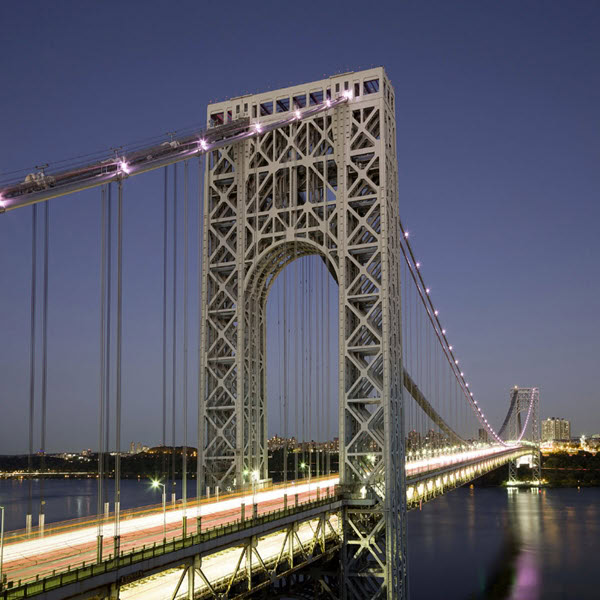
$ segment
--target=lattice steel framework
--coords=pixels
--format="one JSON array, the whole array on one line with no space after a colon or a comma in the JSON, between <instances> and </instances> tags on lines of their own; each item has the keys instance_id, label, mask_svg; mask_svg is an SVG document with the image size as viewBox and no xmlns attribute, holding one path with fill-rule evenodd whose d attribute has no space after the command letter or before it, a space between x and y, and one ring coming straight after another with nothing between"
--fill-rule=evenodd
<instances>
[{"instance_id":1,"label":"lattice steel framework","mask_svg":"<svg viewBox=\"0 0 600 600\"><path fill-rule=\"evenodd\" d=\"M347 94L350 101L327 112L209 153L205 174L202 319L204 323L200 356L200 479L208 485L225 488L246 483L251 475L267 478L266 423L266 364L265 341L266 298L273 281L285 266L303 255L320 255L339 284L339 385L340 479L346 500L342 562L344 598L401 598L406 596L406 541L402 382L399 230L394 92L382 67L262 94L241 97L208 106L208 120L216 125L242 116L264 125L285 113Z\"/></svg>"},{"instance_id":2,"label":"lattice steel framework","mask_svg":"<svg viewBox=\"0 0 600 600\"><path fill-rule=\"evenodd\" d=\"M541 483L541 463L540 444L541 440L539 410L539 388L520 388L516 386L510 391L511 400L510 407L510 413L507 417L510 440L517 440L524 428L526 428L521 440L533 442L536 446L532 448L531 459L532 474L537 481ZM509 471L508 484L518 481L517 473L519 461L513 459L509 464ZM528 420L524 421L523 416Z\"/></svg>"}]
</instances>

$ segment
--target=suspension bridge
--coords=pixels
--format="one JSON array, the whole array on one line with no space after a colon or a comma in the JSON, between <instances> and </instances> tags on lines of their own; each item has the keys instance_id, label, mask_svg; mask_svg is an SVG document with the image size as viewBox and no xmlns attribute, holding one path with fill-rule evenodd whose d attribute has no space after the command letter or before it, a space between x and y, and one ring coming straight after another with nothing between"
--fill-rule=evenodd
<instances>
[{"instance_id":1,"label":"suspension bridge","mask_svg":"<svg viewBox=\"0 0 600 600\"><path fill-rule=\"evenodd\" d=\"M303 85L234 98L207 106L207 126L14 176L0 183L2 221L31 205L32 239L29 469L34 468L34 440L39 436L42 460L46 447L49 248L54 234L49 208L53 199L98 187L100 252L98 280L98 505L95 517L47 524L41 503L36 525L30 498L24 529L3 536L1 598L241 598L274 594L280 598L408 598L406 512L507 463L529 462L539 472L539 389L512 389L506 419L496 432L472 390L442 322L399 214L394 90L383 68L342 74ZM124 196L134 193L138 176L153 177L162 201L162 235L155 243L162 251L162 294L161 382L162 444L176 446L176 422L183 421L182 486L177 498L175 452L164 467L163 505L130 510L120 509L123 393L123 246L128 224L123 219ZM269 415L274 413L278 434L307 441L339 435L339 471L333 473L329 459L307 453L285 445L280 477L270 477L267 438ZM190 240L195 234L198 251L197 361L190 370ZM187 424L196 420L197 469L189 470ZM198 224L190 231L190 189L197 186ZM198 414L190 414L188 382L196 379ZM114 478L114 499L107 498L106 479ZM114 455L114 472L106 467L109 453ZM193 478L195 494L187 489Z\"/></svg>"}]
</instances>

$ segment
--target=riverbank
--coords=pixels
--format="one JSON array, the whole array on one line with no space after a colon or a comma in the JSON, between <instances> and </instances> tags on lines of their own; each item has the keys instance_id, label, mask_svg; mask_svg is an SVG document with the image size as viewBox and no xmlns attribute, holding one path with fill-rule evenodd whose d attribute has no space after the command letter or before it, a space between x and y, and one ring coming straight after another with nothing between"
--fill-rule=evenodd
<instances>
[{"instance_id":1,"label":"riverbank","mask_svg":"<svg viewBox=\"0 0 600 600\"><path fill-rule=\"evenodd\" d=\"M576 454L560 453L555 453L542 457L542 478L545 487L558 488L600 487L600 455L581 451ZM508 479L508 464L481 477L473 482L476 487L495 487L505 485ZM518 469L517 477L519 481L527 482L533 480L534 476L530 468L523 466Z\"/></svg>"},{"instance_id":2,"label":"riverbank","mask_svg":"<svg viewBox=\"0 0 600 600\"><path fill-rule=\"evenodd\" d=\"M547 487L600 487L600 455L581 451L576 454L558 453L542 456L542 477ZM147 452L121 456L121 478L133 480L161 478L165 472L171 479L174 468L176 479L182 476L182 448L175 449L174 461L169 447L163 453ZM65 478L86 479L97 477L97 455L92 455L82 458L62 458L57 456L33 457L32 466L32 478L42 477L46 479L61 479ZM0 456L0 478L20 479L29 477L28 455L10 456ZM504 486L508 478L508 464L485 475L474 481L475 487L489 487ZM281 481L284 463L282 451L275 451L269 455L269 476L275 482ZM320 457L317 468L317 454L312 452L310 472L314 475L321 473L327 468L332 472L337 472L338 458L336 454L331 453L329 464L326 468L324 457ZM196 471L195 448L188 451L188 479L194 479ZM518 480L529 481L533 479L531 471L527 466L518 469ZM296 465L293 455L289 455L287 464L289 480L294 478ZM110 478L114 473L114 455L106 458L105 473ZM308 471L308 453L303 459L304 466L303 475Z\"/></svg>"}]
</instances>

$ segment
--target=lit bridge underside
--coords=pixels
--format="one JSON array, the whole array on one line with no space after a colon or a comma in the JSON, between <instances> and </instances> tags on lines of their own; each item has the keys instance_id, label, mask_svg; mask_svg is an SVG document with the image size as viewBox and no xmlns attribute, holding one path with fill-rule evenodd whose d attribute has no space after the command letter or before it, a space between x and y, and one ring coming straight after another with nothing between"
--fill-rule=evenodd
<instances>
[{"instance_id":1,"label":"lit bridge underside","mask_svg":"<svg viewBox=\"0 0 600 600\"><path fill-rule=\"evenodd\" d=\"M325 561L337 555L341 541L339 513L344 505L345 495L335 475L261 490L254 494L244 492L190 503L186 511L179 506L166 511L166 541L163 541L163 513L161 507L123 513L119 557L114 557L112 522L108 520L101 526L104 537L104 560L97 561L98 520L52 524L42 533L35 530L29 538L22 532L14 532L7 537L4 556L6 573L10 582L2 597L7 600L36 596L43 599L112 597L120 587L120 597L168 598L175 594L185 596L193 589L195 598L240 597L256 593L280 580L293 586L295 572L300 577L308 576L303 570L312 563ZM414 508L532 451L528 446L516 445L511 447L495 446L458 452L407 463L407 507Z\"/></svg>"}]
</instances>

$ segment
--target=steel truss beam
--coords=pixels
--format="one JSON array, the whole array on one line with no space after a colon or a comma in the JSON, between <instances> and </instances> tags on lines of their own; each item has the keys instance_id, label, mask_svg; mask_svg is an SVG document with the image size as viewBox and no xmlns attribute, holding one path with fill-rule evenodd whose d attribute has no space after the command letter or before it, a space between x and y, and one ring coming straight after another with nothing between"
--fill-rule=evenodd
<instances>
[{"instance_id":1,"label":"steel truss beam","mask_svg":"<svg viewBox=\"0 0 600 600\"><path fill-rule=\"evenodd\" d=\"M210 105L207 116L235 114L259 123L266 133L257 138L209 152L205 176L202 320L204 324L200 361L200 482L223 489L248 484L248 474L267 478L266 425L266 360L265 337L266 297L277 274L296 258L312 254L321 256L339 284L339 376L340 478L349 507L345 526L342 565L344 598L406 598L406 521L403 425L400 282L400 253L394 91L382 68L336 76L326 80ZM276 100L314 97L333 97L346 89L352 100L326 112L268 132Z\"/></svg>"},{"instance_id":2,"label":"steel truss beam","mask_svg":"<svg viewBox=\"0 0 600 600\"><path fill-rule=\"evenodd\" d=\"M292 523L285 528L278 552L264 555L260 548L259 538L255 536L240 541L236 544L237 557L230 553L226 559L235 565L230 574L219 579L212 578L210 574L204 570L202 558L198 556L188 560L183 566L179 577L171 595L172 600L185 594L187 598L199 600L203 599L226 600L240 599L258 595L264 591L273 587L286 588L288 580L318 564L338 555L342 538L339 520L337 514L323 513L318 519L302 523L312 528L312 537L302 540L299 534L299 523ZM324 581L321 586L325 589L329 586ZM182 587L187 577L186 589Z\"/></svg>"}]
</instances>

